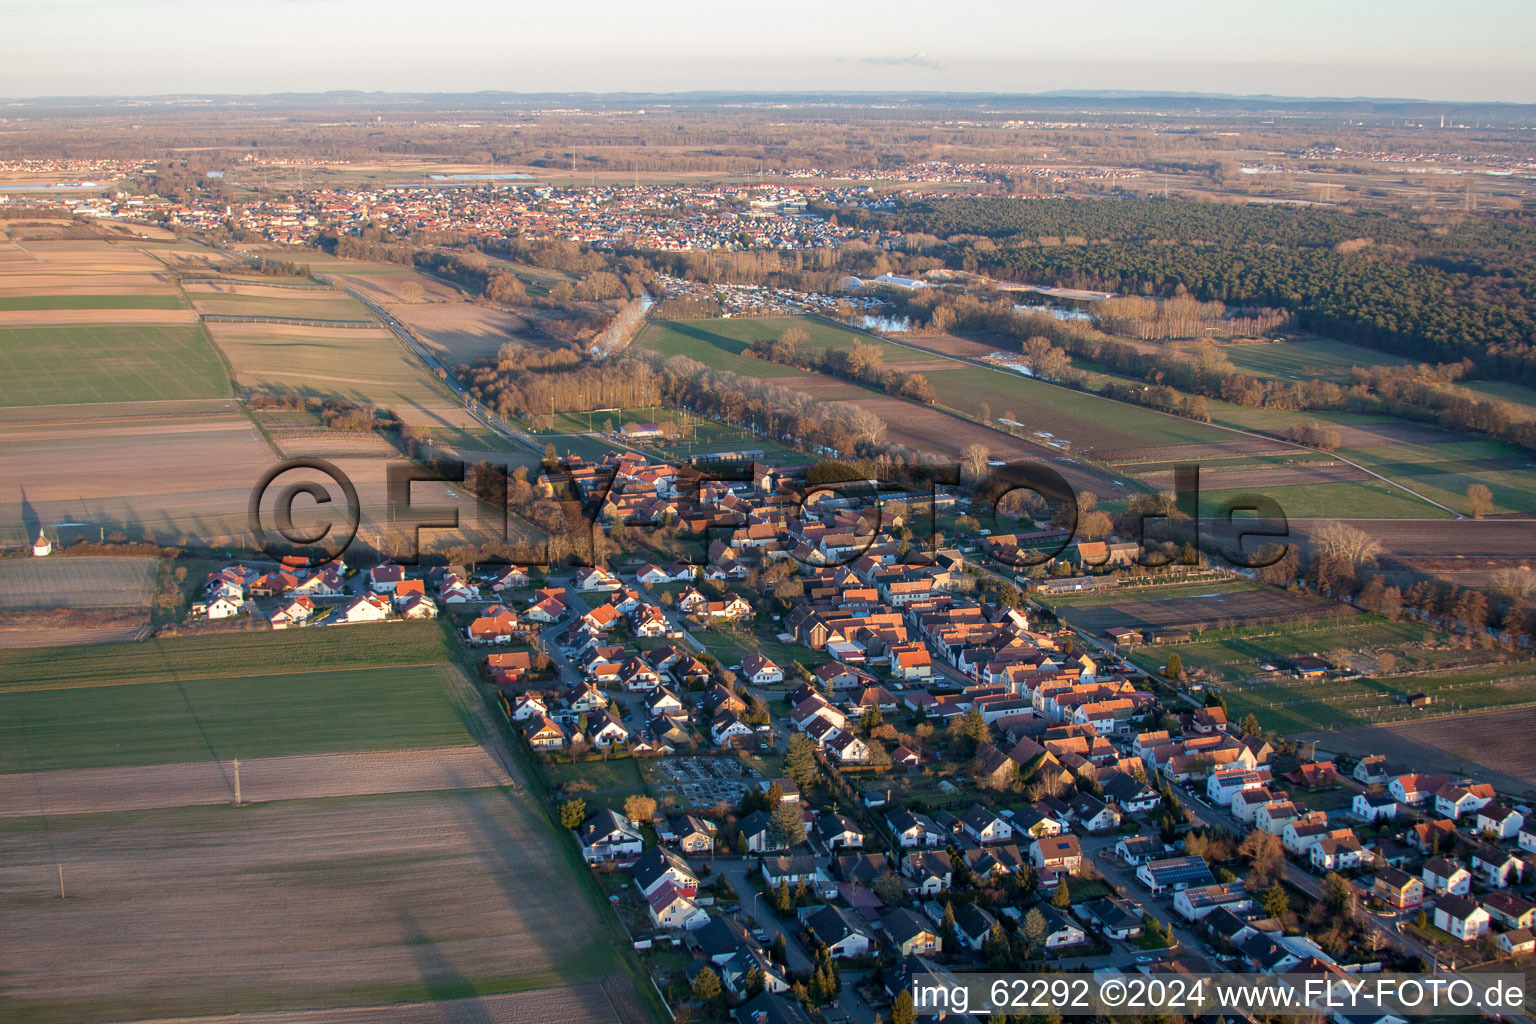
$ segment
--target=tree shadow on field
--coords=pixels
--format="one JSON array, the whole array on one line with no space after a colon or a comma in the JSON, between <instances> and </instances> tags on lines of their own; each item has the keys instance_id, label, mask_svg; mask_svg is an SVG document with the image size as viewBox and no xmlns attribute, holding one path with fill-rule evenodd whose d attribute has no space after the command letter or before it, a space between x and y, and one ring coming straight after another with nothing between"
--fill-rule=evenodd
<instances>
[{"instance_id":1,"label":"tree shadow on field","mask_svg":"<svg viewBox=\"0 0 1536 1024\"><path fill-rule=\"evenodd\" d=\"M473 982L452 965L433 940L428 937L412 913L402 908L397 912L404 939L425 990L432 1001L454 1000L452 1008L444 1007L442 1017L446 1024L494 1024L491 1012L478 997Z\"/></svg>"},{"instance_id":2,"label":"tree shadow on field","mask_svg":"<svg viewBox=\"0 0 1536 1024\"><path fill-rule=\"evenodd\" d=\"M521 795L516 789L487 788L457 791L466 835L479 838L477 854L497 882L507 909L525 922L529 935L538 935L541 929L558 928L559 918L548 918L552 899L570 908L571 914L594 913L592 908L579 906L590 898L581 889L582 880L572 876L561 893L537 890L538 882L527 880L528 854L523 853L532 839L551 826L532 804L532 797ZM622 965L615 963L606 972L610 978L590 978L596 963L603 958L607 941L601 921L596 923L579 950L562 954L553 951L547 973L554 975L550 985L569 985L563 997L580 1005L595 1020L630 1020L628 991L617 1000L608 990L617 980L615 974L625 978L619 989L634 989ZM571 870L583 870L561 854L562 837L556 836L547 856L557 872L562 862ZM499 818L489 801L503 800L516 818L515 823ZM579 976L572 979L566 973L574 966ZM456 773L449 776L452 782L462 781ZM586 984L582 981L604 982L600 984ZM613 913L605 908L594 912Z\"/></svg>"}]
</instances>

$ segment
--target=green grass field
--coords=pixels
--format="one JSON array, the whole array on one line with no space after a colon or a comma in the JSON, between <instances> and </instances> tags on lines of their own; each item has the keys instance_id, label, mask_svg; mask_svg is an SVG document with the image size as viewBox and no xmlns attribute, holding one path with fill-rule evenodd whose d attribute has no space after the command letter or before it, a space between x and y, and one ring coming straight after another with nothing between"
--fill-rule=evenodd
<instances>
[{"instance_id":1,"label":"green grass field","mask_svg":"<svg viewBox=\"0 0 1536 1024\"><path fill-rule=\"evenodd\" d=\"M0 405L17 406L188 399L221 397L232 393L228 375L200 325L97 324L48 327L0 327Z\"/></svg>"},{"instance_id":2,"label":"green grass field","mask_svg":"<svg viewBox=\"0 0 1536 1024\"><path fill-rule=\"evenodd\" d=\"M1251 711L1264 727L1288 734L1316 729L1345 729L1380 723L1406 722L1448 712L1473 711L1536 700L1536 680L1528 664L1494 666L1474 672L1431 676L1388 677L1293 685L1267 684L1223 690L1229 715L1238 720ZM1436 699L1427 711L1419 711L1396 702L1396 693L1423 691Z\"/></svg>"},{"instance_id":3,"label":"green grass field","mask_svg":"<svg viewBox=\"0 0 1536 1024\"><path fill-rule=\"evenodd\" d=\"M467 690L455 669L445 666L273 674L86 688L0 693L0 772L183 762L210 759L250 758L309 753L408 748L474 742L467 728Z\"/></svg>"},{"instance_id":4,"label":"green grass field","mask_svg":"<svg viewBox=\"0 0 1536 1024\"><path fill-rule=\"evenodd\" d=\"M0 650L0 692L71 688L248 676L259 670L285 675L351 669L361 664L384 668L440 664L448 659L441 627L435 622L401 622L376 627L336 628L224 634L184 638L159 638L132 643Z\"/></svg>"},{"instance_id":5,"label":"green grass field","mask_svg":"<svg viewBox=\"0 0 1536 1024\"><path fill-rule=\"evenodd\" d=\"M1492 398L1536 408L1536 389L1510 383L1493 381L1470 381L1462 383L1462 387L1486 398Z\"/></svg>"},{"instance_id":6,"label":"green grass field","mask_svg":"<svg viewBox=\"0 0 1536 1024\"><path fill-rule=\"evenodd\" d=\"M1192 420L1175 417L1035 380L1019 374L973 366L960 366L956 368L924 372L938 394L938 404L973 417L980 417L982 404L988 405L993 421L1010 413L1031 432L1047 432L1089 455L1096 450L1151 447L1155 445L1230 442L1234 435Z\"/></svg>"},{"instance_id":7,"label":"green grass field","mask_svg":"<svg viewBox=\"0 0 1536 1024\"><path fill-rule=\"evenodd\" d=\"M185 308L185 303L176 295L105 294L82 294L78 295L41 295L0 297L0 311L37 311L105 309L144 309L173 310Z\"/></svg>"},{"instance_id":8,"label":"green grass field","mask_svg":"<svg viewBox=\"0 0 1536 1024\"><path fill-rule=\"evenodd\" d=\"M742 354L753 341L775 338L790 326L800 326L809 332L812 325L828 331L828 324L797 318L743 318L677 321L651 321L641 332L635 342L636 347L667 357L682 355L714 368L746 377L768 378L806 376L805 371L761 360Z\"/></svg>"},{"instance_id":9,"label":"green grass field","mask_svg":"<svg viewBox=\"0 0 1536 1024\"><path fill-rule=\"evenodd\" d=\"M1495 512L1536 512L1536 472L1532 471L1532 456L1499 441L1460 437L1450 442L1431 444L1400 444L1340 450L1339 454L1390 478L1398 480L1433 499L1465 513L1469 511L1465 496L1468 486L1481 483L1493 492Z\"/></svg>"},{"instance_id":10,"label":"green grass field","mask_svg":"<svg viewBox=\"0 0 1536 1024\"><path fill-rule=\"evenodd\" d=\"M715 630L693 630L694 634L722 664L728 666L738 664L743 656L756 652L770 659L788 674L796 661L809 668L814 668L832 659L825 651L813 651L795 644L785 644L772 635L765 626L761 632L745 630L740 634Z\"/></svg>"},{"instance_id":11,"label":"green grass field","mask_svg":"<svg viewBox=\"0 0 1536 1024\"><path fill-rule=\"evenodd\" d=\"M1201 490L1202 514L1210 516L1221 514L1227 501L1257 492L1276 501L1289 518L1451 518L1449 514L1412 496L1399 488L1372 479L1358 482L1342 482L1311 485L1263 486L1255 489Z\"/></svg>"},{"instance_id":12,"label":"green grass field","mask_svg":"<svg viewBox=\"0 0 1536 1024\"><path fill-rule=\"evenodd\" d=\"M674 408L660 406L645 408L629 408L591 412L562 412L554 414L549 429L538 433L572 434L612 430L629 423L659 423L670 421L681 424L685 414Z\"/></svg>"},{"instance_id":13,"label":"green grass field","mask_svg":"<svg viewBox=\"0 0 1536 1024\"><path fill-rule=\"evenodd\" d=\"M1407 364L1408 360L1383 352L1342 342L1320 338L1300 341L1221 345L1220 350L1237 369L1258 377L1296 379L1317 377L1323 379L1346 380L1351 367L1381 365L1395 366Z\"/></svg>"},{"instance_id":14,"label":"green grass field","mask_svg":"<svg viewBox=\"0 0 1536 1024\"><path fill-rule=\"evenodd\" d=\"M1430 635L1430 629L1414 622L1394 622L1361 614L1343 622L1321 620L1273 626L1240 627L1202 632L1200 640L1179 644L1164 644L1134 650L1130 659L1145 669L1157 670L1176 651L1187 670L1204 669L1227 681L1255 676L1259 664L1316 652L1325 657L1332 651L1360 651L1370 648L1405 648L1420 642ZM1409 650L1399 650L1399 665L1404 668L1422 667Z\"/></svg>"}]
</instances>

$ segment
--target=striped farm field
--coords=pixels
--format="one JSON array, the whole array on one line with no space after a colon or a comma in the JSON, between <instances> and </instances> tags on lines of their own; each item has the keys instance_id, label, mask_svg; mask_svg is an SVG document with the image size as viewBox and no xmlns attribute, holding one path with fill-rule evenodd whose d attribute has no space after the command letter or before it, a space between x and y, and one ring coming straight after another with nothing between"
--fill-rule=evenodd
<instances>
[{"instance_id":1,"label":"striped farm field","mask_svg":"<svg viewBox=\"0 0 1536 1024\"><path fill-rule=\"evenodd\" d=\"M0 311L42 311L65 310L134 309L173 310L185 308L182 300L174 294L53 294L45 295L0 296Z\"/></svg>"},{"instance_id":2,"label":"striped farm field","mask_svg":"<svg viewBox=\"0 0 1536 1024\"><path fill-rule=\"evenodd\" d=\"M0 406L29 406L209 398L230 395L231 383L203 328L194 324L79 324L66 326L0 328Z\"/></svg>"}]
</instances>

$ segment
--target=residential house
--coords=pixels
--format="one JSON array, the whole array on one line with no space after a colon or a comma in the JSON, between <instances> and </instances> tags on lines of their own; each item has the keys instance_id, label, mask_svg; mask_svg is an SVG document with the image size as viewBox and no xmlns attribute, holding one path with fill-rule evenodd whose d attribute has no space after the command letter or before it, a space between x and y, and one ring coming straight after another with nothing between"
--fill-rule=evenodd
<instances>
[{"instance_id":1,"label":"residential house","mask_svg":"<svg viewBox=\"0 0 1536 1024\"><path fill-rule=\"evenodd\" d=\"M1078 839L1072 835L1047 837L1033 841L1030 846L1030 862L1038 869L1050 868L1059 873L1071 874L1077 871L1082 864L1082 851Z\"/></svg>"},{"instance_id":2,"label":"residential house","mask_svg":"<svg viewBox=\"0 0 1536 1024\"><path fill-rule=\"evenodd\" d=\"M949 889L952 883L952 865L947 854L937 851L919 851L906 854L901 863L901 875L913 883L908 887L923 895L932 895Z\"/></svg>"},{"instance_id":3,"label":"residential house","mask_svg":"<svg viewBox=\"0 0 1536 1024\"><path fill-rule=\"evenodd\" d=\"M1386 904L1397 909L1412 909L1420 906L1423 901L1425 890L1424 884L1419 878L1393 867L1381 867L1375 873L1371 894Z\"/></svg>"},{"instance_id":4,"label":"residential house","mask_svg":"<svg viewBox=\"0 0 1536 1024\"><path fill-rule=\"evenodd\" d=\"M1444 817L1455 820L1466 814L1477 811L1494 800L1496 795L1491 785L1484 784L1446 785L1435 793L1435 810Z\"/></svg>"},{"instance_id":5,"label":"residential house","mask_svg":"<svg viewBox=\"0 0 1536 1024\"><path fill-rule=\"evenodd\" d=\"M1519 928L1500 933L1496 940L1497 947L1504 954L1511 957L1528 956L1536 951L1536 937L1529 928Z\"/></svg>"},{"instance_id":6,"label":"residential house","mask_svg":"<svg viewBox=\"0 0 1536 1024\"><path fill-rule=\"evenodd\" d=\"M1155 895L1171 890L1176 891L1193 886L1202 886L1214 884L1215 880L1206 861L1201 856L1183 856L1145 862L1138 869L1137 878Z\"/></svg>"},{"instance_id":7,"label":"residential house","mask_svg":"<svg viewBox=\"0 0 1536 1024\"><path fill-rule=\"evenodd\" d=\"M1526 897L1505 891L1496 891L1487 895L1482 904L1493 920L1506 929L1529 928L1536 924L1536 904Z\"/></svg>"},{"instance_id":8,"label":"residential house","mask_svg":"<svg viewBox=\"0 0 1536 1024\"><path fill-rule=\"evenodd\" d=\"M1515 839L1526 821L1522 813L1498 801L1492 801L1478 810L1475 826L1479 832L1502 840Z\"/></svg>"},{"instance_id":9,"label":"residential house","mask_svg":"<svg viewBox=\"0 0 1536 1024\"><path fill-rule=\"evenodd\" d=\"M1309 855L1313 867L1320 872L1355 869L1370 864L1372 860L1371 854L1352 831L1342 830L1341 834L1331 835L1310 846Z\"/></svg>"},{"instance_id":10,"label":"residential house","mask_svg":"<svg viewBox=\"0 0 1536 1024\"><path fill-rule=\"evenodd\" d=\"M1087 934L1083 928L1049 903L1042 903L1038 907L1046 922L1046 930L1044 945L1046 950L1053 951L1078 945L1087 941Z\"/></svg>"},{"instance_id":11,"label":"residential house","mask_svg":"<svg viewBox=\"0 0 1536 1024\"><path fill-rule=\"evenodd\" d=\"M997 926L997 918L989 912L973 903L966 903L954 912L956 936L961 946L976 952L980 951L993 927Z\"/></svg>"},{"instance_id":12,"label":"residential house","mask_svg":"<svg viewBox=\"0 0 1536 1024\"><path fill-rule=\"evenodd\" d=\"M864 841L863 832L853 820L841 813L822 813L816 820L812 828L812 834L826 850L830 851L836 848L862 848Z\"/></svg>"},{"instance_id":13,"label":"residential house","mask_svg":"<svg viewBox=\"0 0 1536 1024\"><path fill-rule=\"evenodd\" d=\"M874 937L861 918L851 910L827 904L805 917L804 924L816 941L826 947L830 956L836 958L859 957L867 954L874 948Z\"/></svg>"},{"instance_id":14,"label":"residential house","mask_svg":"<svg viewBox=\"0 0 1536 1024\"><path fill-rule=\"evenodd\" d=\"M1474 901L1461 895L1447 895L1440 898L1434 907L1433 920L1435 927L1464 942L1475 941L1489 930L1490 915Z\"/></svg>"},{"instance_id":15,"label":"residential house","mask_svg":"<svg viewBox=\"0 0 1536 1024\"><path fill-rule=\"evenodd\" d=\"M599 812L590 817L577 828L576 833L585 860L590 863L610 861L639 855L643 849L643 837L627 816L621 812L608 809Z\"/></svg>"},{"instance_id":16,"label":"residential house","mask_svg":"<svg viewBox=\"0 0 1536 1024\"><path fill-rule=\"evenodd\" d=\"M740 665L740 674L755 685L770 685L782 682L784 678L783 670L769 659L758 653L752 653L742 659Z\"/></svg>"},{"instance_id":17,"label":"residential house","mask_svg":"<svg viewBox=\"0 0 1536 1024\"><path fill-rule=\"evenodd\" d=\"M709 914L691 898L682 894L669 882L663 882L658 889L646 897L648 915L655 927L665 930L692 930L704 927L709 921Z\"/></svg>"},{"instance_id":18,"label":"residential house","mask_svg":"<svg viewBox=\"0 0 1536 1024\"><path fill-rule=\"evenodd\" d=\"M888 911L881 919L881 929L899 957L939 953L942 949L942 940L937 929L911 910L904 908Z\"/></svg>"},{"instance_id":19,"label":"residential house","mask_svg":"<svg viewBox=\"0 0 1536 1024\"><path fill-rule=\"evenodd\" d=\"M905 807L899 806L891 809L886 816L887 823L896 839L898 846L905 848L943 846L947 839L936 824L925 814L914 812Z\"/></svg>"},{"instance_id":20,"label":"residential house","mask_svg":"<svg viewBox=\"0 0 1536 1024\"><path fill-rule=\"evenodd\" d=\"M662 847L654 847L640 856L631 869L633 882L643 895L649 896L664 884L670 884L680 893L691 898L696 896L699 885L699 878L679 855Z\"/></svg>"},{"instance_id":21,"label":"residential house","mask_svg":"<svg viewBox=\"0 0 1536 1024\"><path fill-rule=\"evenodd\" d=\"M1173 903L1175 911L1191 922L1199 920L1216 910L1223 908L1235 912L1250 910L1254 904L1252 895L1246 891L1240 881L1206 885L1188 886L1175 892Z\"/></svg>"},{"instance_id":22,"label":"residential house","mask_svg":"<svg viewBox=\"0 0 1536 1024\"><path fill-rule=\"evenodd\" d=\"M1013 829L1008 820L995 812L978 803L974 803L959 817L964 831L979 843L997 843L1010 841L1013 837Z\"/></svg>"},{"instance_id":23,"label":"residential house","mask_svg":"<svg viewBox=\"0 0 1536 1024\"><path fill-rule=\"evenodd\" d=\"M1142 909L1132 901L1117 897L1102 897L1074 906L1073 911L1086 923L1094 927L1107 938L1122 941L1140 936L1144 929Z\"/></svg>"},{"instance_id":24,"label":"residential house","mask_svg":"<svg viewBox=\"0 0 1536 1024\"><path fill-rule=\"evenodd\" d=\"M1421 875L1427 892L1465 896L1470 892L1472 876L1466 868L1444 857L1433 857L1424 864Z\"/></svg>"},{"instance_id":25,"label":"residential house","mask_svg":"<svg viewBox=\"0 0 1536 1024\"><path fill-rule=\"evenodd\" d=\"M1368 823L1383 819L1396 818L1400 805L1390 793L1382 791L1356 793L1351 804L1351 811L1355 816Z\"/></svg>"}]
</instances>

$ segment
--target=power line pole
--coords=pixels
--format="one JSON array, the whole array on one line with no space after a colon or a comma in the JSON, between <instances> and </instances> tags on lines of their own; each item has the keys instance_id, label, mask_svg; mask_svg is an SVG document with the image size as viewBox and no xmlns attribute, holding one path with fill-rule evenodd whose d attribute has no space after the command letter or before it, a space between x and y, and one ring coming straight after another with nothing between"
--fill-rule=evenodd
<instances>
[{"instance_id":1,"label":"power line pole","mask_svg":"<svg viewBox=\"0 0 1536 1024\"><path fill-rule=\"evenodd\" d=\"M240 773L240 768L238 758L233 761L235 797L235 805L239 807L242 803Z\"/></svg>"},{"instance_id":2,"label":"power line pole","mask_svg":"<svg viewBox=\"0 0 1536 1024\"><path fill-rule=\"evenodd\" d=\"M58 873L59 885L59 898L63 900L67 899L65 890L64 875L61 862L56 864Z\"/></svg>"}]
</instances>

